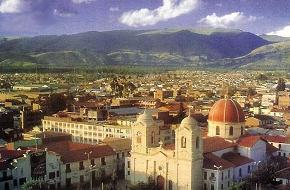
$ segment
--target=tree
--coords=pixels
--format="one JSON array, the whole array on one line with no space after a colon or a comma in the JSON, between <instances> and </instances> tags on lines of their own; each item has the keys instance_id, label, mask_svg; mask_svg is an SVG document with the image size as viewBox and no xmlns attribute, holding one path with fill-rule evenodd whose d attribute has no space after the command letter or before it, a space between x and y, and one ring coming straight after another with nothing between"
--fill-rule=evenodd
<instances>
[{"instance_id":1,"label":"tree","mask_svg":"<svg viewBox=\"0 0 290 190\"><path fill-rule=\"evenodd\" d=\"M254 170L251 177L251 181L255 183L268 184L272 184L275 182L276 172L286 167L287 167L287 159L286 157L278 156L276 157L274 157L264 162L260 163L255 171Z\"/></svg>"},{"instance_id":2,"label":"tree","mask_svg":"<svg viewBox=\"0 0 290 190\"><path fill-rule=\"evenodd\" d=\"M282 78L279 78L278 81L276 89L276 91L284 91L286 87L285 82L286 81Z\"/></svg>"},{"instance_id":3,"label":"tree","mask_svg":"<svg viewBox=\"0 0 290 190\"><path fill-rule=\"evenodd\" d=\"M24 184L21 186L21 190L46 190L48 189L48 185L40 181L36 180L31 180L33 181L29 181Z\"/></svg>"}]
</instances>

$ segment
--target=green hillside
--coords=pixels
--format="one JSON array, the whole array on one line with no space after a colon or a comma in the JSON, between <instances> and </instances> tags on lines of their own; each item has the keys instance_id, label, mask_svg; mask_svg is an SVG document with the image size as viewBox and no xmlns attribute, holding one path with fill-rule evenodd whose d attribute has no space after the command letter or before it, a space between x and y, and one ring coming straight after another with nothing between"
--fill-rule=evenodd
<instances>
[{"instance_id":1,"label":"green hillside","mask_svg":"<svg viewBox=\"0 0 290 190\"><path fill-rule=\"evenodd\" d=\"M164 30L128 30L97 32L94 31L77 34L56 36L56 35L29 37L4 40L0 43L0 67L2 63L7 66L16 64L21 66L26 64L56 67L71 67L80 66L94 67L97 65L129 65L199 65L216 60L227 59L231 59L246 55L255 49L271 43L253 34L236 30L214 29L204 29L176 30L166 29Z\"/></svg>"}]
</instances>

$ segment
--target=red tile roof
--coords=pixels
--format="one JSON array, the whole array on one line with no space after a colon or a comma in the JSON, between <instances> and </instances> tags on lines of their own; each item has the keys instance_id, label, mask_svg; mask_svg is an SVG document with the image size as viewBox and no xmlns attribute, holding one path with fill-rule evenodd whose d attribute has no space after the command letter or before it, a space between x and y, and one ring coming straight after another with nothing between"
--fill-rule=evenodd
<instances>
[{"instance_id":1,"label":"red tile roof","mask_svg":"<svg viewBox=\"0 0 290 190\"><path fill-rule=\"evenodd\" d=\"M233 165L232 163L217 156L211 153L206 153L205 155L204 153L203 168L208 169L218 170L213 166L222 166L221 170L227 169L233 167L234 167L234 163Z\"/></svg>"},{"instance_id":2,"label":"red tile roof","mask_svg":"<svg viewBox=\"0 0 290 190\"><path fill-rule=\"evenodd\" d=\"M213 152L217 151L222 150L236 146L236 144L225 140L225 139L218 137L208 137L203 139L204 141L203 145L204 153Z\"/></svg>"},{"instance_id":3,"label":"red tile roof","mask_svg":"<svg viewBox=\"0 0 290 190\"><path fill-rule=\"evenodd\" d=\"M218 100L213 106L210 111L209 114L208 119L209 121L220 122L228 122L232 123L243 122L245 121L245 116L243 111L239 103L234 100L225 98L225 99Z\"/></svg>"},{"instance_id":4,"label":"red tile roof","mask_svg":"<svg viewBox=\"0 0 290 190\"><path fill-rule=\"evenodd\" d=\"M240 154L232 152L228 152L228 153L223 154L221 158L222 158L230 162L235 165L235 167L244 165L249 163L254 162L254 160L244 156L241 156Z\"/></svg>"},{"instance_id":5,"label":"red tile roof","mask_svg":"<svg viewBox=\"0 0 290 190\"><path fill-rule=\"evenodd\" d=\"M245 137L241 137L238 141L239 142L237 142L239 146L248 147L252 147L260 140L264 140L260 137L262 136L243 136Z\"/></svg>"},{"instance_id":6,"label":"red tile roof","mask_svg":"<svg viewBox=\"0 0 290 190\"><path fill-rule=\"evenodd\" d=\"M57 153L61 156L61 160L65 163L77 162L78 161L87 160L88 156L84 153L92 151L93 152L89 155L91 159L114 155L116 152L110 146L106 145L91 145L78 143L74 143L69 141L64 141L66 142L59 142L47 145L46 147L41 147L44 148L42 149L47 148L47 150L52 151Z\"/></svg>"},{"instance_id":7,"label":"red tile roof","mask_svg":"<svg viewBox=\"0 0 290 190\"><path fill-rule=\"evenodd\" d=\"M271 155L279 150L279 149L269 143L266 143L266 154Z\"/></svg>"},{"instance_id":8,"label":"red tile roof","mask_svg":"<svg viewBox=\"0 0 290 190\"><path fill-rule=\"evenodd\" d=\"M4 150L0 150L0 156L1 154L0 160L15 159L21 157L23 157L23 153L24 154L27 152L23 150L8 150L2 149Z\"/></svg>"},{"instance_id":9,"label":"red tile roof","mask_svg":"<svg viewBox=\"0 0 290 190\"><path fill-rule=\"evenodd\" d=\"M285 143L287 141L287 137L279 136L275 136L266 135L262 136L262 138L269 142L281 143Z\"/></svg>"},{"instance_id":10,"label":"red tile roof","mask_svg":"<svg viewBox=\"0 0 290 190\"><path fill-rule=\"evenodd\" d=\"M175 150L175 144L166 144L166 146L165 144L163 148L169 150Z\"/></svg>"}]
</instances>

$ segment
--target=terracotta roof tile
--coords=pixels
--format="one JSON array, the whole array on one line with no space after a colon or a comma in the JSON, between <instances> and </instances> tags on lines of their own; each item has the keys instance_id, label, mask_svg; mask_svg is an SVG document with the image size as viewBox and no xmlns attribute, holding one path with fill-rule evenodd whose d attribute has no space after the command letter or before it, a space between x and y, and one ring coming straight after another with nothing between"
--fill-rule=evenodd
<instances>
[{"instance_id":1,"label":"terracotta roof tile","mask_svg":"<svg viewBox=\"0 0 290 190\"><path fill-rule=\"evenodd\" d=\"M234 167L234 163L233 165L232 163L217 156L211 153L206 153L205 155L204 153L203 168L207 169L211 169L215 170L217 169L213 166L222 166L221 170L227 169L233 167Z\"/></svg>"},{"instance_id":2,"label":"terracotta roof tile","mask_svg":"<svg viewBox=\"0 0 290 190\"><path fill-rule=\"evenodd\" d=\"M229 152L224 154L223 153L222 158L230 162L235 165L235 167L244 165L248 163L254 162L254 160L244 156L241 156L240 154L232 152Z\"/></svg>"},{"instance_id":3,"label":"terracotta roof tile","mask_svg":"<svg viewBox=\"0 0 290 190\"><path fill-rule=\"evenodd\" d=\"M279 149L269 143L266 143L266 152L268 155L272 155L273 153L278 151Z\"/></svg>"},{"instance_id":4,"label":"terracotta roof tile","mask_svg":"<svg viewBox=\"0 0 290 190\"><path fill-rule=\"evenodd\" d=\"M269 142L281 143L285 143L287 141L287 137L279 136L275 136L266 135L262 136L262 138Z\"/></svg>"},{"instance_id":5,"label":"terracotta roof tile","mask_svg":"<svg viewBox=\"0 0 290 190\"><path fill-rule=\"evenodd\" d=\"M260 140L264 140L260 137L262 136L243 136L245 137L241 137L238 141L238 145L240 146L247 147L252 147Z\"/></svg>"},{"instance_id":6,"label":"terracotta roof tile","mask_svg":"<svg viewBox=\"0 0 290 190\"><path fill-rule=\"evenodd\" d=\"M113 150L113 148L107 145L91 145L78 143L74 143L69 141L65 141L63 142L59 142L47 145L46 146L41 148L47 148L47 150L52 151L57 153L61 156L61 160L65 163L69 163L79 161L86 160L88 156L84 153L92 151L91 155L90 153L90 158L98 158L113 155L117 153Z\"/></svg>"},{"instance_id":7,"label":"terracotta roof tile","mask_svg":"<svg viewBox=\"0 0 290 190\"><path fill-rule=\"evenodd\" d=\"M203 139L204 141L203 145L204 153L213 152L226 149L232 147L236 146L236 144L225 140L225 139L218 137L208 137Z\"/></svg>"}]
</instances>

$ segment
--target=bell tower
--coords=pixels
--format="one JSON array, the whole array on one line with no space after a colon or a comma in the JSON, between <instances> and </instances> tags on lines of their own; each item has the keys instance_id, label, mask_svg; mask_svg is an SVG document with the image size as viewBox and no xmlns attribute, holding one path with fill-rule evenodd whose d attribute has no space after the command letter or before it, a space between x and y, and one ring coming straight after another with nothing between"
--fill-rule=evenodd
<instances>
[{"instance_id":1,"label":"bell tower","mask_svg":"<svg viewBox=\"0 0 290 190\"><path fill-rule=\"evenodd\" d=\"M203 142L202 138L201 131L196 120L190 116L189 112L189 116L183 119L179 127L176 129L175 148L177 160L178 160L180 165L186 166L189 170L188 175L190 174L189 181L183 181L190 185L189 189L202 189L203 181L202 175L203 159Z\"/></svg>"},{"instance_id":2,"label":"bell tower","mask_svg":"<svg viewBox=\"0 0 290 190\"><path fill-rule=\"evenodd\" d=\"M159 145L159 127L157 126L155 121L153 120L152 115L149 110L145 109L144 113L139 116L134 124L132 128L132 152L138 153L147 154L148 150L148 148L158 147Z\"/></svg>"}]
</instances>

